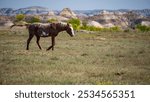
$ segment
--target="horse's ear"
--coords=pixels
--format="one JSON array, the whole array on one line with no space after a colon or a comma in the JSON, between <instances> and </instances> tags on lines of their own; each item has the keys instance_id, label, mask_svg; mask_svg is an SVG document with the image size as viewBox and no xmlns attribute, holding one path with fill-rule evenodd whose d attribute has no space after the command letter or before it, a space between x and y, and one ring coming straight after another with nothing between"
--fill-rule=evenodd
<instances>
[{"instance_id":1,"label":"horse's ear","mask_svg":"<svg viewBox=\"0 0 150 102\"><path fill-rule=\"evenodd\" d=\"M54 23L52 23L51 26L53 29L56 29L56 24Z\"/></svg>"}]
</instances>

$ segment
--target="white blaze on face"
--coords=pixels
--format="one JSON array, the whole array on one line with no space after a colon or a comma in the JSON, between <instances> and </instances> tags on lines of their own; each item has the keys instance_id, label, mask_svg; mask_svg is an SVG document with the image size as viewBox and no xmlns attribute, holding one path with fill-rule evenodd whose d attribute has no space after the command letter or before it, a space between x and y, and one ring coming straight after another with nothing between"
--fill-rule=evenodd
<instances>
[{"instance_id":1,"label":"white blaze on face","mask_svg":"<svg viewBox=\"0 0 150 102\"><path fill-rule=\"evenodd\" d=\"M69 27L71 28L72 35L75 36L74 32L73 27Z\"/></svg>"}]
</instances>

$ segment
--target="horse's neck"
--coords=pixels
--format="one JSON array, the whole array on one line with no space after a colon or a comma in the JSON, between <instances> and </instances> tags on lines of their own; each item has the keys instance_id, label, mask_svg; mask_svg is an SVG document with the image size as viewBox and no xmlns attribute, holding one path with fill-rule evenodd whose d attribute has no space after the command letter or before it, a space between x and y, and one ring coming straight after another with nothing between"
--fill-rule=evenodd
<instances>
[{"instance_id":1,"label":"horse's neck","mask_svg":"<svg viewBox=\"0 0 150 102\"><path fill-rule=\"evenodd\" d=\"M58 26L58 32L65 31L66 31L66 25L61 24L59 25Z\"/></svg>"}]
</instances>

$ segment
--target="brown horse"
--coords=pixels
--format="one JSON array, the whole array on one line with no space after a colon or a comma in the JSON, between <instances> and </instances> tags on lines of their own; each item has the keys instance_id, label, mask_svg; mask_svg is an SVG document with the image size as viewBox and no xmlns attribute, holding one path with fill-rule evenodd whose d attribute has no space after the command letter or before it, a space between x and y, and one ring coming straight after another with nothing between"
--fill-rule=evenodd
<instances>
[{"instance_id":1,"label":"brown horse","mask_svg":"<svg viewBox=\"0 0 150 102\"><path fill-rule=\"evenodd\" d=\"M54 50L55 42L55 38L58 34L59 32L64 31L65 31L72 37L74 36L74 32L73 28L70 24L66 23L68 24L62 23L54 23L44 24L40 23L38 24L31 24L27 25L27 26L29 33L29 37L27 41L27 45L26 50L29 50L29 44L32 39L34 36L35 35L37 39L36 42L40 50L41 49L42 49L39 43L40 39L40 37L51 37L52 43L52 45L46 50L50 50L50 49ZM18 26L17 25L13 25L11 28L14 26Z\"/></svg>"}]
</instances>

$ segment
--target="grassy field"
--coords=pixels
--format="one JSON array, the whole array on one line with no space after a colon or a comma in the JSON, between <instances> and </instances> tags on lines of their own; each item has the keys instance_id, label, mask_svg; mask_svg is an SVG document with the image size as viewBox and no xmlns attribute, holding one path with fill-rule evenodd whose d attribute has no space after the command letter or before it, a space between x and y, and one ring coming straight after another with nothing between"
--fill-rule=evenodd
<instances>
[{"instance_id":1,"label":"grassy field","mask_svg":"<svg viewBox=\"0 0 150 102\"><path fill-rule=\"evenodd\" d=\"M17 28L9 29L2 29L1 27L0 32L0 84L49 84L59 84L63 85L70 84L84 84L92 85L90 84L99 85L106 85L127 84L131 85L140 84L150 84L150 33L134 32L96 32L91 34L87 34L82 32L77 32L75 37L71 37L66 33L60 33L56 39L55 51L45 51L50 46L51 42L50 38L42 38L40 43L44 50L39 50L34 37L30 44L30 50L28 51L25 50L26 46L26 41L28 37L28 33L26 29Z\"/></svg>"}]
</instances>

